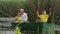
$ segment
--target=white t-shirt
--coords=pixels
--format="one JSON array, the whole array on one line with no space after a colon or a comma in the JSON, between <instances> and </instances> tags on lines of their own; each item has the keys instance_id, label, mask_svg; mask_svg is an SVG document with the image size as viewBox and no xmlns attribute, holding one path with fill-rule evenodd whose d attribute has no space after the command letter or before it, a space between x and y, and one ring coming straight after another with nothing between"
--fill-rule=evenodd
<instances>
[{"instance_id":1,"label":"white t-shirt","mask_svg":"<svg viewBox=\"0 0 60 34\"><path fill-rule=\"evenodd\" d=\"M22 18L21 22L26 22L28 19L27 13L23 13L25 14L21 15L21 20Z\"/></svg>"}]
</instances>

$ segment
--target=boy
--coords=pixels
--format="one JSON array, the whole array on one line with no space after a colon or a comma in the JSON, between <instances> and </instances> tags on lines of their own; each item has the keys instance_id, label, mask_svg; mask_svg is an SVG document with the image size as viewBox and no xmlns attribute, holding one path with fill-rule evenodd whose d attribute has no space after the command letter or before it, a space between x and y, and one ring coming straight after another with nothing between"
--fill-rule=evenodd
<instances>
[{"instance_id":1,"label":"boy","mask_svg":"<svg viewBox=\"0 0 60 34\"><path fill-rule=\"evenodd\" d=\"M21 14L19 12L18 14L15 18L17 24L18 23L21 21Z\"/></svg>"},{"instance_id":2,"label":"boy","mask_svg":"<svg viewBox=\"0 0 60 34\"><path fill-rule=\"evenodd\" d=\"M49 17L49 16L50 15L46 14L46 10L44 9L42 10L42 14L37 16L40 18L41 22L47 23L47 21Z\"/></svg>"}]
</instances>

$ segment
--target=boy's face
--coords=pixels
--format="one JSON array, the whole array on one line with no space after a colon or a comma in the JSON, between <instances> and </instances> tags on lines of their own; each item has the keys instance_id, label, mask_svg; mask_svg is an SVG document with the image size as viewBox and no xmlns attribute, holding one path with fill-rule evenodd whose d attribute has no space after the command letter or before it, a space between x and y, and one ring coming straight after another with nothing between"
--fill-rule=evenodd
<instances>
[{"instance_id":1,"label":"boy's face","mask_svg":"<svg viewBox=\"0 0 60 34\"><path fill-rule=\"evenodd\" d=\"M18 14L17 16L19 17L22 16Z\"/></svg>"},{"instance_id":2,"label":"boy's face","mask_svg":"<svg viewBox=\"0 0 60 34\"><path fill-rule=\"evenodd\" d=\"M46 13L45 9L43 12L42 10L42 14L46 14Z\"/></svg>"},{"instance_id":3,"label":"boy's face","mask_svg":"<svg viewBox=\"0 0 60 34\"><path fill-rule=\"evenodd\" d=\"M21 15L21 13L18 13L18 15Z\"/></svg>"}]
</instances>

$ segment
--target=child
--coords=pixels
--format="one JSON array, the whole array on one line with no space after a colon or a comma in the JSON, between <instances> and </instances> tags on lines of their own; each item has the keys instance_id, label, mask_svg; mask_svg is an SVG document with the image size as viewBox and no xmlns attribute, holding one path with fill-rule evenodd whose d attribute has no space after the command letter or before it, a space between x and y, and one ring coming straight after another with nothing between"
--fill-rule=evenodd
<instances>
[{"instance_id":1,"label":"child","mask_svg":"<svg viewBox=\"0 0 60 34\"><path fill-rule=\"evenodd\" d=\"M19 12L18 15L17 14L15 21L16 19L16 23L20 23L21 19L21 14ZM15 30L15 33L17 34L21 34L20 30L21 29L17 26Z\"/></svg>"},{"instance_id":2,"label":"child","mask_svg":"<svg viewBox=\"0 0 60 34\"><path fill-rule=\"evenodd\" d=\"M49 17L49 16L50 15L46 14L46 10L42 10L42 14L37 16L40 18L41 22L46 23L47 23L47 21Z\"/></svg>"},{"instance_id":3,"label":"child","mask_svg":"<svg viewBox=\"0 0 60 34\"><path fill-rule=\"evenodd\" d=\"M15 21L16 19L16 23L19 23L21 20L21 14L19 12L18 15L17 14Z\"/></svg>"}]
</instances>

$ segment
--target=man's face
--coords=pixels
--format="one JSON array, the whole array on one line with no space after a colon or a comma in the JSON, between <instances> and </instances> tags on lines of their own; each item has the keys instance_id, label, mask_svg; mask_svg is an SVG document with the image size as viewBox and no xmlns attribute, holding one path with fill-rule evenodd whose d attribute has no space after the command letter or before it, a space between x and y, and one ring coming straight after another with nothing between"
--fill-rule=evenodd
<instances>
[{"instance_id":1,"label":"man's face","mask_svg":"<svg viewBox=\"0 0 60 34\"><path fill-rule=\"evenodd\" d=\"M24 13L24 9L20 9L20 13L23 14Z\"/></svg>"}]
</instances>

